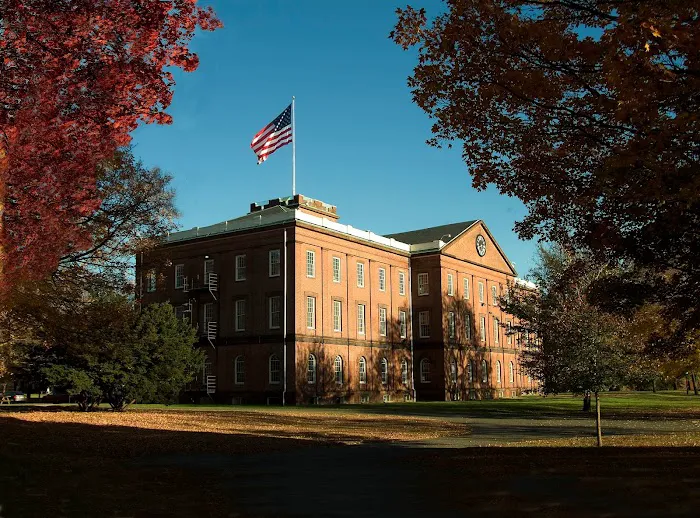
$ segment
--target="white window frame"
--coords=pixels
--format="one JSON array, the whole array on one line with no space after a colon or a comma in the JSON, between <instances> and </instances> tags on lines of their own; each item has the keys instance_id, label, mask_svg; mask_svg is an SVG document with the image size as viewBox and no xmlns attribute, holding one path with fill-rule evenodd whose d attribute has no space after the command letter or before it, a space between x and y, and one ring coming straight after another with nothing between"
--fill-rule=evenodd
<instances>
[{"instance_id":1,"label":"white window frame","mask_svg":"<svg viewBox=\"0 0 700 518\"><path fill-rule=\"evenodd\" d=\"M281 325L282 315L282 311L281 296L278 295L269 297L269 301L268 305L269 311L269 329L280 329ZM276 315L276 325L275 322L275 313Z\"/></svg>"},{"instance_id":2,"label":"white window frame","mask_svg":"<svg viewBox=\"0 0 700 518\"><path fill-rule=\"evenodd\" d=\"M315 251L311 250L306 250L306 278L315 278L315 270L316 272L315 265L316 264L315 257Z\"/></svg>"},{"instance_id":3,"label":"white window frame","mask_svg":"<svg viewBox=\"0 0 700 518\"><path fill-rule=\"evenodd\" d=\"M214 273L214 259L205 259L204 262L204 280L205 284L209 285L209 275L210 273Z\"/></svg>"},{"instance_id":4,"label":"white window frame","mask_svg":"<svg viewBox=\"0 0 700 518\"><path fill-rule=\"evenodd\" d=\"M421 383L431 383L431 361L427 358L423 358L420 362L420 379Z\"/></svg>"},{"instance_id":5,"label":"white window frame","mask_svg":"<svg viewBox=\"0 0 700 518\"><path fill-rule=\"evenodd\" d=\"M310 296L306 296L306 325L307 329L316 329L316 297Z\"/></svg>"},{"instance_id":6,"label":"white window frame","mask_svg":"<svg viewBox=\"0 0 700 518\"><path fill-rule=\"evenodd\" d=\"M333 255L332 260L333 282L336 283L341 283L341 258Z\"/></svg>"},{"instance_id":7,"label":"white window frame","mask_svg":"<svg viewBox=\"0 0 700 518\"><path fill-rule=\"evenodd\" d=\"M237 355L234 360L234 381L235 385L241 385L245 384L246 379L245 366L245 359L243 355Z\"/></svg>"},{"instance_id":8,"label":"white window frame","mask_svg":"<svg viewBox=\"0 0 700 518\"><path fill-rule=\"evenodd\" d=\"M469 312L465 312L465 336L467 340L471 340L472 339L472 335L471 316Z\"/></svg>"},{"instance_id":9,"label":"white window frame","mask_svg":"<svg viewBox=\"0 0 700 518\"><path fill-rule=\"evenodd\" d=\"M208 330L208 323L213 322L214 314L214 308L213 303L204 303L203 306L203 317L204 331L207 332Z\"/></svg>"},{"instance_id":10,"label":"white window frame","mask_svg":"<svg viewBox=\"0 0 700 518\"><path fill-rule=\"evenodd\" d=\"M343 364L343 360L341 356L337 355L334 360L334 379L337 385L342 385L344 381Z\"/></svg>"},{"instance_id":11,"label":"white window frame","mask_svg":"<svg viewBox=\"0 0 700 518\"><path fill-rule=\"evenodd\" d=\"M383 385L387 385L388 383L388 372L389 368L388 361L384 356L380 361L380 374L381 384Z\"/></svg>"},{"instance_id":12,"label":"white window frame","mask_svg":"<svg viewBox=\"0 0 700 518\"><path fill-rule=\"evenodd\" d=\"M500 323L499 318L495 317L493 318L493 322L494 330L493 328L494 334L494 343L497 344L499 343L500 327Z\"/></svg>"},{"instance_id":13,"label":"white window frame","mask_svg":"<svg viewBox=\"0 0 700 518\"><path fill-rule=\"evenodd\" d=\"M468 383L473 383L474 377L474 363L472 359L468 360L467 369L467 379Z\"/></svg>"},{"instance_id":14,"label":"white window frame","mask_svg":"<svg viewBox=\"0 0 700 518\"><path fill-rule=\"evenodd\" d=\"M381 307L380 305L379 310L379 336L387 336L387 311L386 307Z\"/></svg>"},{"instance_id":15,"label":"white window frame","mask_svg":"<svg viewBox=\"0 0 700 518\"><path fill-rule=\"evenodd\" d=\"M486 317L481 315L480 320L480 339L482 342L486 342Z\"/></svg>"},{"instance_id":16,"label":"white window frame","mask_svg":"<svg viewBox=\"0 0 700 518\"><path fill-rule=\"evenodd\" d=\"M420 311L419 314L419 338L430 338L430 311Z\"/></svg>"},{"instance_id":17,"label":"white window frame","mask_svg":"<svg viewBox=\"0 0 700 518\"><path fill-rule=\"evenodd\" d=\"M235 303L235 331L239 332L241 331L245 331L246 327L246 299L238 299Z\"/></svg>"},{"instance_id":18,"label":"white window frame","mask_svg":"<svg viewBox=\"0 0 700 518\"><path fill-rule=\"evenodd\" d=\"M484 302L484 294L485 296L484 289L485 291L484 283L480 281L479 281L478 285L479 291L479 302L483 304Z\"/></svg>"},{"instance_id":19,"label":"white window frame","mask_svg":"<svg viewBox=\"0 0 700 518\"><path fill-rule=\"evenodd\" d=\"M245 281L247 272L247 259L245 254L235 256L235 278L234 276L236 282Z\"/></svg>"},{"instance_id":20,"label":"white window frame","mask_svg":"<svg viewBox=\"0 0 700 518\"><path fill-rule=\"evenodd\" d=\"M507 345L511 345L512 343L512 322L507 320L506 325L506 341Z\"/></svg>"},{"instance_id":21,"label":"white window frame","mask_svg":"<svg viewBox=\"0 0 700 518\"><path fill-rule=\"evenodd\" d=\"M407 312L400 309L399 314L399 324L400 338L404 339L407 338Z\"/></svg>"},{"instance_id":22,"label":"white window frame","mask_svg":"<svg viewBox=\"0 0 700 518\"><path fill-rule=\"evenodd\" d=\"M491 286L491 291L492 305L494 306L498 306L498 288L495 284Z\"/></svg>"},{"instance_id":23,"label":"white window frame","mask_svg":"<svg viewBox=\"0 0 700 518\"><path fill-rule=\"evenodd\" d=\"M514 384L515 376L514 369L514 365L512 361L510 361L509 364L509 382L511 385Z\"/></svg>"},{"instance_id":24,"label":"white window frame","mask_svg":"<svg viewBox=\"0 0 700 518\"><path fill-rule=\"evenodd\" d=\"M378 269L378 279L379 291L384 292L386 291L386 269L382 267Z\"/></svg>"},{"instance_id":25,"label":"white window frame","mask_svg":"<svg viewBox=\"0 0 700 518\"><path fill-rule=\"evenodd\" d=\"M470 281L468 277L463 278L463 288L464 294L463 292L463 297L466 301L470 299Z\"/></svg>"},{"instance_id":26,"label":"white window frame","mask_svg":"<svg viewBox=\"0 0 700 518\"><path fill-rule=\"evenodd\" d=\"M273 249L268 252L268 260L269 264L268 271L269 278L281 276L281 253L279 249Z\"/></svg>"},{"instance_id":27,"label":"white window frame","mask_svg":"<svg viewBox=\"0 0 700 518\"><path fill-rule=\"evenodd\" d=\"M496 365L496 371L497 384L501 385L502 379L501 368L501 364L500 360L497 360Z\"/></svg>"},{"instance_id":28,"label":"white window frame","mask_svg":"<svg viewBox=\"0 0 700 518\"><path fill-rule=\"evenodd\" d=\"M449 338L455 338L456 329L455 322L455 313L453 312L448 312L447 314L448 334Z\"/></svg>"},{"instance_id":29,"label":"white window frame","mask_svg":"<svg viewBox=\"0 0 700 518\"><path fill-rule=\"evenodd\" d=\"M450 382L453 386L457 384L458 376L458 370L457 363L455 358L450 359Z\"/></svg>"},{"instance_id":30,"label":"white window frame","mask_svg":"<svg viewBox=\"0 0 700 518\"><path fill-rule=\"evenodd\" d=\"M482 383L488 383L489 379L488 364L486 360L482 360L482 366L481 364L482 372Z\"/></svg>"},{"instance_id":31,"label":"white window frame","mask_svg":"<svg viewBox=\"0 0 700 518\"><path fill-rule=\"evenodd\" d=\"M356 264L357 283L357 287L360 288L364 288L365 286L365 278L364 263L358 261Z\"/></svg>"},{"instance_id":32,"label":"white window frame","mask_svg":"<svg viewBox=\"0 0 700 518\"><path fill-rule=\"evenodd\" d=\"M342 301L333 298L332 304L333 302L333 328L335 332L342 332Z\"/></svg>"},{"instance_id":33,"label":"white window frame","mask_svg":"<svg viewBox=\"0 0 700 518\"><path fill-rule=\"evenodd\" d=\"M408 385L408 378L409 380L408 371L408 363L406 359L405 358L401 360L401 379L402 385Z\"/></svg>"},{"instance_id":34,"label":"white window frame","mask_svg":"<svg viewBox=\"0 0 700 518\"><path fill-rule=\"evenodd\" d=\"M401 296L405 296L406 292L405 287L405 272L401 271L398 274L398 287L399 295Z\"/></svg>"},{"instance_id":35,"label":"white window frame","mask_svg":"<svg viewBox=\"0 0 700 518\"><path fill-rule=\"evenodd\" d=\"M269 384L281 384L281 362L279 358L276 354L271 354L268 361L269 380ZM273 363L276 365L277 369L273 371ZM276 373L276 379L273 378L273 373Z\"/></svg>"},{"instance_id":36,"label":"white window frame","mask_svg":"<svg viewBox=\"0 0 700 518\"><path fill-rule=\"evenodd\" d=\"M366 308L365 304L357 304L357 330L358 334L365 334L366 328Z\"/></svg>"},{"instance_id":37,"label":"white window frame","mask_svg":"<svg viewBox=\"0 0 700 518\"><path fill-rule=\"evenodd\" d=\"M307 361L307 384L316 384L316 375L317 363L315 355L309 354Z\"/></svg>"},{"instance_id":38,"label":"white window frame","mask_svg":"<svg viewBox=\"0 0 700 518\"><path fill-rule=\"evenodd\" d=\"M367 383L367 376L366 361L365 357L361 357L359 360L358 372L359 374L358 378L361 385L363 385Z\"/></svg>"},{"instance_id":39,"label":"white window frame","mask_svg":"<svg viewBox=\"0 0 700 518\"><path fill-rule=\"evenodd\" d=\"M418 283L418 296L424 296L429 295L429 276L427 272L419 273L417 277Z\"/></svg>"},{"instance_id":40,"label":"white window frame","mask_svg":"<svg viewBox=\"0 0 700 518\"><path fill-rule=\"evenodd\" d=\"M174 289L184 289L184 264L176 264L174 267Z\"/></svg>"},{"instance_id":41,"label":"white window frame","mask_svg":"<svg viewBox=\"0 0 700 518\"><path fill-rule=\"evenodd\" d=\"M449 273L447 275L447 295L450 296L454 296L454 285L453 274Z\"/></svg>"}]
</instances>

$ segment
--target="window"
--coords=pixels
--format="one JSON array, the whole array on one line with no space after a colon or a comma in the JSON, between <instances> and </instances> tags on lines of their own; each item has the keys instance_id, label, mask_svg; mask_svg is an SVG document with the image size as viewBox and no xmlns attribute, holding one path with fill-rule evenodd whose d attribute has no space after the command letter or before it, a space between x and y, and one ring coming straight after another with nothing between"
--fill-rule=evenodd
<instances>
[{"instance_id":1,"label":"window","mask_svg":"<svg viewBox=\"0 0 700 518\"><path fill-rule=\"evenodd\" d=\"M273 296L269 298L269 325L270 329L279 329L281 326L281 296Z\"/></svg>"},{"instance_id":2,"label":"window","mask_svg":"<svg viewBox=\"0 0 700 518\"><path fill-rule=\"evenodd\" d=\"M430 315L429 311L423 311L419 313L419 338L426 338L430 337L430 324L429 319Z\"/></svg>"},{"instance_id":3,"label":"window","mask_svg":"<svg viewBox=\"0 0 700 518\"><path fill-rule=\"evenodd\" d=\"M484 316L483 316L481 317L480 318L480 338L482 342L486 342L486 331L485 324L486 320Z\"/></svg>"},{"instance_id":4,"label":"window","mask_svg":"<svg viewBox=\"0 0 700 518\"><path fill-rule=\"evenodd\" d=\"M311 329L315 329L315 304L316 300L315 297L307 296L307 311L306 320L307 328Z\"/></svg>"},{"instance_id":5,"label":"window","mask_svg":"<svg viewBox=\"0 0 700 518\"><path fill-rule=\"evenodd\" d=\"M206 259L204 262L204 280L207 285L209 285L209 275L214 272L214 260L212 259Z\"/></svg>"},{"instance_id":6,"label":"window","mask_svg":"<svg viewBox=\"0 0 700 518\"><path fill-rule=\"evenodd\" d=\"M478 284L479 292L479 301L480 303L484 303L484 286L483 282L479 282Z\"/></svg>"},{"instance_id":7,"label":"window","mask_svg":"<svg viewBox=\"0 0 700 518\"><path fill-rule=\"evenodd\" d=\"M175 285L175 289L182 289L184 286L184 264L176 264L175 267L175 277L174 281Z\"/></svg>"},{"instance_id":8,"label":"window","mask_svg":"<svg viewBox=\"0 0 700 518\"><path fill-rule=\"evenodd\" d=\"M454 296L454 290L453 275L451 274L447 274L447 294L450 296Z\"/></svg>"},{"instance_id":9,"label":"window","mask_svg":"<svg viewBox=\"0 0 700 518\"><path fill-rule=\"evenodd\" d=\"M186 307L184 306L175 306L174 310L176 318L179 320L183 320L185 316L185 311Z\"/></svg>"},{"instance_id":10,"label":"window","mask_svg":"<svg viewBox=\"0 0 700 518\"><path fill-rule=\"evenodd\" d=\"M418 273L418 296L429 295L429 280L428 273Z\"/></svg>"},{"instance_id":11,"label":"window","mask_svg":"<svg viewBox=\"0 0 700 518\"><path fill-rule=\"evenodd\" d=\"M357 309L357 330L358 334L365 334L365 304L358 304Z\"/></svg>"},{"instance_id":12,"label":"window","mask_svg":"<svg viewBox=\"0 0 700 518\"><path fill-rule=\"evenodd\" d=\"M514 365L512 361L510 362L509 363L509 381L511 385L514 383Z\"/></svg>"},{"instance_id":13,"label":"window","mask_svg":"<svg viewBox=\"0 0 700 518\"><path fill-rule=\"evenodd\" d=\"M246 300L237 300L235 307L235 331L245 331L246 311Z\"/></svg>"},{"instance_id":14,"label":"window","mask_svg":"<svg viewBox=\"0 0 700 518\"><path fill-rule=\"evenodd\" d=\"M279 384L281 379L281 364L280 360L278 356L273 353L269 358L269 384Z\"/></svg>"},{"instance_id":15,"label":"window","mask_svg":"<svg viewBox=\"0 0 700 518\"><path fill-rule=\"evenodd\" d=\"M471 383L473 382L474 374L474 364L473 360L469 360L467 368L468 368L467 375L468 382Z\"/></svg>"},{"instance_id":16,"label":"window","mask_svg":"<svg viewBox=\"0 0 700 518\"><path fill-rule=\"evenodd\" d=\"M334 363L334 372L335 380L336 384L343 384L343 362L341 356L336 356Z\"/></svg>"},{"instance_id":17,"label":"window","mask_svg":"<svg viewBox=\"0 0 700 518\"><path fill-rule=\"evenodd\" d=\"M202 382L203 380L203 385L206 385L206 383L208 376L212 376L213 375L212 364L209 358L206 358L203 365L203 375Z\"/></svg>"},{"instance_id":18,"label":"window","mask_svg":"<svg viewBox=\"0 0 700 518\"><path fill-rule=\"evenodd\" d=\"M421 383L430 383L431 379L431 366L429 358L423 358L420 363L420 375Z\"/></svg>"},{"instance_id":19,"label":"window","mask_svg":"<svg viewBox=\"0 0 700 518\"><path fill-rule=\"evenodd\" d=\"M339 257L333 257L332 259L333 281L333 282L338 283L342 282L341 281L341 261Z\"/></svg>"},{"instance_id":20,"label":"window","mask_svg":"<svg viewBox=\"0 0 700 518\"><path fill-rule=\"evenodd\" d=\"M403 385L407 385L408 383L408 363L406 359L402 359L401 364L401 381Z\"/></svg>"},{"instance_id":21,"label":"window","mask_svg":"<svg viewBox=\"0 0 700 518\"><path fill-rule=\"evenodd\" d=\"M307 383L312 384L316 383L316 359L314 355L310 354L308 358L307 369Z\"/></svg>"},{"instance_id":22,"label":"window","mask_svg":"<svg viewBox=\"0 0 700 518\"><path fill-rule=\"evenodd\" d=\"M381 381L382 385L386 385L388 382L388 362L386 358L382 358L380 364Z\"/></svg>"},{"instance_id":23,"label":"window","mask_svg":"<svg viewBox=\"0 0 700 518\"><path fill-rule=\"evenodd\" d=\"M463 281L463 298L467 300L470 298L470 285L469 278L464 278Z\"/></svg>"},{"instance_id":24,"label":"window","mask_svg":"<svg viewBox=\"0 0 700 518\"><path fill-rule=\"evenodd\" d=\"M454 338L455 336L455 316L454 312L448 312L447 317L448 328L448 332L449 338Z\"/></svg>"},{"instance_id":25,"label":"window","mask_svg":"<svg viewBox=\"0 0 700 518\"><path fill-rule=\"evenodd\" d=\"M495 286L491 286L491 291L492 305L497 306L498 304L498 300L497 287Z\"/></svg>"},{"instance_id":26,"label":"window","mask_svg":"<svg viewBox=\"0 0 700 518\"><path fill-rule=\"evenodd\" d=\"M450 382L454 385L458 384L457 383L457 363L456 361L453 357L450 362Z\"/></svg>"},{"instance_id":27,"label":"window","mask_svg":"<svg viewBox=\"0 0 700 518\"><path fill-rule=\"evenodd\" d=\"M311 278L315 277L315 252L307 249L306 256L306 276Z\"/></svg>"},{"instance_id":28,"label":"window","mask_svg":"<svg viewBox=\"0 0 700 518\"><path fill-rule=\"evenodd\" d=\"M387 311L385 307L379 307L379 336L387 336Z\"/></svg>"},{"instance_id":29,"label":"window","mask_svg":"<svg viewBox=\"0 0 700 518\"><path fill-rule=\"evenodd\" d=\"M509 320L506 324L506 336L507 344L510 345L512 344L512 324Z\"/></svg>"},{"instance_id":30,"label":"window","mask_svg":"<svg viewBox=\"0 0 700 518\"><path fill-rule=\"evenodd\" d=\"M208 329L209 322L213 322L214 318L213 317L213 303L205 303L203 306L203 320L205 333Z\"/></svg>"},{"instance_id":31,"label":"window","mask_svg":"<svg viewBox=\"0 0 700 518\"><path fill-rule=\"evenodd\" d=\"M269 250L269 277L273 277L280 276L281 267L280 262L280 249Z\"/></svg>"},{"instance_id":32,"label":"window","mask_svg":"<svg viewBox=\"0 0 700 518\"><path fill-rule=\"evenodd\" d=\"M379 290L383 292L386 291L386 272L385 268L379 268L378 272L379 280Z\"/></svg>"},{"instance_id":33,"label":"window","mask_svg":"<svg viewBox=\"0 0 700 518\"><path fill-rule=\"evenodd\" d=\"M234 368L235 384L240 385L245 383L245 361L242 355L235 358Z\"/></svg>"},{"instance_id":34,"label":"window","mask_svg":"<svg viewBox=\"0 0 700 518\"><path fill-rule=\"evenodd\" d=\"M246 255L237 255L235 258L235 281L242 281L246 280Z\"/></svg>"},{"instance_id":35,"label":"window","mask_svg":"<svg viewBox=\"0 0 700 518\"><path fill-rule=\"evenodd\" d=\"M482 371L482 382L484 383L488 383L488 365L485 359L484 361L483 359L481 367Z\"/></svg>"},{"instance_id":36,"label":"window","mask_svg":"<svg viewBox=\"0 0 700 518\"><path fill-rule=\"evenodd\" d=\"M366 384L367 380L366 361L365 357L361 357L359 361L359 383L362 384Z\"/></svg>"},{"instance_id":37,"label":"window","mask_svg":"<svg viewBox=\"0 0 700 518\"><path fill-rule=\"evenodd\" d=\"M494 337L493 339L495 344L499 344L499 330L500 326L499 319L494 317L493 320L493 325Z\"/></svg>"},{"instance_id":38,"label":"window","mask_svg":"<svg viewBox=\"0 0 700 518\"><path fill-rule=\"evenodd\" d=\"M364 273L364 263L358 262L356 266L357 272L357 287L364 288L365 284Z\"/></svg>"},{"instance_id":39,"label":"window","mask_svg":"<svg viewBox=\"0 0 700 518\"><path fill-rule=\"evenodd\" d=\"M472 329L471 316L469 313L465 313L465 337L467 340L471 340L472 334Z\"/></svg>"},{"instance_id":40,"label":"window","mask_svg":"<svg viewBox=\"0 0 700 518\"><path fill-rule=\"evenodd\" d=\"M147 279L146 288L148 292L155 292L156 290L156 275L155 271L151 270L147 272Z\"/></svg>"},{"instance_id":41,"label":"window","mask_svg":"<svg viewBox=\"0 0 700 518\"><path fill-rule=\"evenodd\" d=\"M497 360L496 365L497 384L501 384L502 379L501 376L501 364L500 360Z\"/></svg>"},{"instance_id":42,"label":"window","mask_svg":"<svg viewBox=\"0 0 700 518\"><path fill-rule=\"evenodd\" d=\"M406 338L407 336L407 313L404 311L399 311L399 322L400 338Z\"/></svg>"},{"instance_id":43,"label":"window","mask_svg":"<svg viewBox=\"0 0 700 518\"><path fill-rule=\"evenodd\" d=\"M338 332L342 332L342 302L339 300L333 300L333 327L334 331Z\"/></svg>"},{"instance_id":44,"label":"window","mask_svg":"<svg viewBox=\"0 0 700 518\"><path fill-rule=\"evenodd\" d=\"M398 276L399 282L399 295L404 296L405 296L405 273L403 272L399 272L399 278Z\"/></svg>"}]
</instances>

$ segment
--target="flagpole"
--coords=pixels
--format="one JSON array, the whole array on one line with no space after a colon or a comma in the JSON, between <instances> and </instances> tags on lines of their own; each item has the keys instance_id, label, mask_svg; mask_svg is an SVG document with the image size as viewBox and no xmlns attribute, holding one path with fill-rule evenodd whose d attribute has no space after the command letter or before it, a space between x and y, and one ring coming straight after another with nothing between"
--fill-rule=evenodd
<instances>
[{"instance_id":1,"label":"flagpole","mask_svg":"<svg viewBox=\"0 0 700 518\"><path fill-rule=\"evenodd\" d=\"M293 146L292 161L292 171L293 175L292 184L292 196L296 195L296 139L295 116L295 98L293 95L292 100L292 142Z\"/></svg>"}]
</instances>

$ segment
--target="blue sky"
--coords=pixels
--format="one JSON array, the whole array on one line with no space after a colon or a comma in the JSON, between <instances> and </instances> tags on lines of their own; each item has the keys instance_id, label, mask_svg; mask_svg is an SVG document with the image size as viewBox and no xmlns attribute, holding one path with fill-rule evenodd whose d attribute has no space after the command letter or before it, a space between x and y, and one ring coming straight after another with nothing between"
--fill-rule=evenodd
<instances>
[{"instance_id":1,"label":"blue sky","mask_svg":"<svg viewBox=\"0 0 700 518\"><path fill-rule=\"evenodd\" d=\"M175 118L171 126L143 125L134 134L135 153L148 166L158 166L173 175L182 228L207 225L245 214L251 202L291 195L291 145L279 150L259 167L249 146L253 135L282 111L296 95L296 134L297 192L338 206L341 222L381 234L390 233L474 219L483 219L522 277L533 263L536 243L520 241L511 228L526 212L519 200L500 195L495 188L477 193L458 149L434 149L424 143L430 136L431 120L412 103L406 79L415 63L415 52L405 52L387 38L395 22L395 7L406 5L389 0L356 0L352 2L330 2L319 0L200 0L201 4L213 6L226 27L215 32L198 34L192 46L200 58L200 67L193 74L177 73L174 100L168 112ZM441 8L440 1L428 0L421 2L432 14Z\"/></svg>"}]
</instances>

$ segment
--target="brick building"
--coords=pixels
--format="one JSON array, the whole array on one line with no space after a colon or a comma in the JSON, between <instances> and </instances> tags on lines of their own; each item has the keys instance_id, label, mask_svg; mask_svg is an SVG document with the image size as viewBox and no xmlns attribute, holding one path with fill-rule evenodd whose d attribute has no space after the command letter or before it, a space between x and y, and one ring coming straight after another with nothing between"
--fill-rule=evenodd
<instances>
[{"instance_id":1,"label":"brick building","mask_svg":"<svg viewBox=\"0 0 700 518\"><path fill-rule=\"evenodd\" d=\"M195 325L207 358L202 372L189 391L190 398L208 394L217 401L241 403L308 403L470 399L514 396L533 387L517 366L518 337L508 331L513 319L500 310L497 300L517 273L482 221L478 220L382 236L339 223L336 207L299 195L251 205L250 213L232 220L169 235L163 245L146 257L137 257L137 274L144 303L170 301L178 315Z\"/></svg>"}]
</instances>

